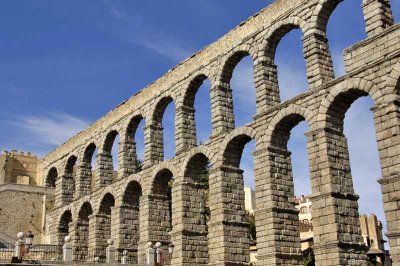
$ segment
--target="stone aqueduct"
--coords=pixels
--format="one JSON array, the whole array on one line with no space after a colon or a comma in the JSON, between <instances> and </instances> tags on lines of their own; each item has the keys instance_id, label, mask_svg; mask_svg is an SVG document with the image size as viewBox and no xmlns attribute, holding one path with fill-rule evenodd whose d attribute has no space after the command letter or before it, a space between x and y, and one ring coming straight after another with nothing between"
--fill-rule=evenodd
<instances>
[{"instance_id":1,"label":"stone aqueduct","mask_svg":"<svg viewBox=\"0 0 400 266\"><path fill-rule=\"evenodd\" d=\"M368 38L346 50L344 54L346 75L335 78L326 33L326 28L330 15L342 0L279 0L241 24L217 41L180 64L156 81L53 151L44 158L43 181L56 187L55 204L50 226L52 242L62 242L65 235L70 234L76 252L101 252L105 247L107 239L113 238L118 249L127 249L139 264L145 260L145 246L148 241L160 241L166 246L172 242L175 248L171 265L249 265L249 241L244 206L243 177L239 165L244 145L252 139L256 142L254 161L256 185L256 213L258 265L302 265L297 212L294 206L294 192L290 156L287 145L291 129L301 121L306 121L311 131L307 132L313 207L314 243L317 265L366 265L366 255L359 227L358 198L353 187L346 137L343 132L343 120L346 111L355 100L363 96L370 96L374 103L373 112L382 172L379 182L382 189L391 252L394 265L400 265L400 80L400 26L394 24L388 0L363 0L363 8ZM276 67L274 63L275 50L281 38L295 27L301 29L309 87L308 91L286 102L280 101ZM252 122L235 129L230 81L235 66L243 57L249 55L253 58L257 113ZM194 116L194 101L197 90L205 79L211 81L212 135L207 143L197 146ZM163 133L161 123L166 106L173 101L176 107L175 127L176 157L165 162L163 154ZM205 199L202 187L195 178L197 170L210 161L209 182L209 204L212 217L207 226L204 216ZM145 120L145 153L143 169L138 173L136 166L134 134L141 119ZM117 133L120 137L118 158L119 164L118 177L113 176L111 149ZM90 164L94 149L98 149L94 181ZM169 203L169 192L172 196L172 210ZM168 183L173 178L172 193Z\"/></svg>"}]
</instances>

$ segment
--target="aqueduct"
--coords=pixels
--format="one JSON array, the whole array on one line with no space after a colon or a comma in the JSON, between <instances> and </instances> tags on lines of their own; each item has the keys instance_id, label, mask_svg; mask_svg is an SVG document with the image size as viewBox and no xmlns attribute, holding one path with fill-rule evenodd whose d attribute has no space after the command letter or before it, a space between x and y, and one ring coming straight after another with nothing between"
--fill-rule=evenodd
<instances>
[{"instance_id":1,"label":"aqueduct","mask_svg":"<svg viewBox=\"0 0 400 266\"><path fill-rule=\"evenodd\" d=\"M139 264L145 260L145 244L149 241L161 241L165 247L171 242L175 246L171 265L249 265L249 234L244 215L243 171L239 167L243 147L248 141L255 140L254 162L256 185L256 213L258 261L259 265L302 265L300 248L298 212L294 206L294 191L290 155L287 144L291 129L301 121L306 121L310 129L307 134L313 206L314 246L317 265L366 265L366 251L360 233L358 206L358 195L354 193L346 138L343 132L344 115L352 103L361 96L370 96L374 103L373 112L382 172L379 182L382 189L391 252L394 265L400 265L400 98L400 26L394 23L388 0L364 0L363 8L368 38L346 50L344 55L346 75L335 78L326 33L326 27L330 16L341 0L279 0L242 23L220 39L183 62L90 126L44 157L43 179L45 184L56 187L55 206L52 214L51 237L54 243L62 242L65 235L70 234L76 252L103 252L108 238L113 238L118 249L126 249ZM276 48L283 36L294 28L301 28L309 91L285 102L281 102L274 57ZM235 129L230 82L234 67L243 57L249 55L253 58L257 113L252 122ZM212 135L207 142L197 146L196 136L194 100L199 87L206 78L211 82ZM176 105L175 129L176 157L164 161L162 118L166 107L171 101ZM141 120L145 121L145 153L143 167L137 167L134 136ZM197 178L200 171L206 164L210 164L208 184L204 185ZM118 158L112 158L111 147L118 134L120 140ZM209 222L205 220L206 197L204 193L206 185L208 189ZM96 169L91 169L90 163L96 149ZM118 175L114 174L113 159L119 162Z\"/></svg>"}]
</instances>

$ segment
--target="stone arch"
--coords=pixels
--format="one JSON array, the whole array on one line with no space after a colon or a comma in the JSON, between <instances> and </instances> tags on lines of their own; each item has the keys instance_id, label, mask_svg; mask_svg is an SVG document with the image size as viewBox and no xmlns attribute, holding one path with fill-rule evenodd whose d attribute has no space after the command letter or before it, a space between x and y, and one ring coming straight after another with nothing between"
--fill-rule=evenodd
<instances>
[{"instance_id":1,"label":"stone arch","mask_svg":"<svg viewBox=\"0 0 400 266\"><path fill-rule=\"evenodd\" d=\"M101 147L99 147L97 161L97 169L95 181L95 187L98 188L110 185L114 181L118 179L118 173L114 169L114 160L117 160L119 163L119 158L113 158L112 151L113 146L116 139L118 135L119 137L120 131L116 127L112 127L106 135L104 139ZM118 147L118 152L120 152L120 143L117 143Z\"/></svg>"},{"instance_id":2,"label":"stone arch","mask_svg":"<svg viewBox=\"0 0 400 266\"><path fill-rule=\"evenodd\" d=\"M112 149L112 147L117 136L118 136L119 132L117 129L111 129L107 134L104 140L103 144L101 148L101 152L111 153Z\"/></svg>"},{"instance_id":3,"label":"stone arch","mask_svg":"<svg viewBox=\"0 0 400 266\"><path fill-rule=\"evenodd\" d=\"M313 11L313 13L311 17L311 28L320 34L321 34L326 37L326 31L327 25L332 14L337 7L343 0L319 0L317 5Z\"/></svg>"},{"instance_id":4,"label":"stone arch","mask_svg":"<svg viewBox=\"0 0 400 266\"><path fill-rule=\"evenodd\" d=\"M49 170L45 180L45 185L46 187L50 187L55 188L56 186L56 182L58 178L58 171L56 167L51 167L50 170Z\"/></svg>"},{"instance_id":5,"label":"stone arch","mask_svg":"<svg viewBox=\"0 0 400 266\"><path fill-rule=\"evenodd\" d=\"M265 35L258 48L258 57L265 57L269 59L273 62L275 58L276 49L282 38L288 33L294 29L300 29L305 37L309 30L309 25L304 20L297 16L290 16L290 17L276 22L270 27Z\"/></svg>"},{"instance_id":6,"label":"stone arch","mask_svg":"<svg viewBox=\"0 0 400 266\"><path fill-rule=\"evenodd\" d=\"M151 178L148 183L147 191L152 191L153 193L154 184L155 186L157 175L158 177L160 173L163 172L165 173L170 172L174 178L180 177L178 176L179 172L173 164L173 163L168 161L164 161L164 162L159 163L152 172L151 177Z\"/></svg>"},{"instance_id":7,"label":"stone arch","mask_svg":"<svg viewBox=\"0 0 400 266\"><path fill-rule=\"evenodd\" d=\"M188 150L193 147L197 146L198 138L197 140L198 134L196 124L198 121L196 119L195 100L198 92L200 88L207 79L212 82L208 75L204 74L206 72L202 72L197 74L193 77L189 77L192 79L184 86L183 96L179 98L176 107L176 135L181 137L177 139L176 149L178 153L179 152ZM209 121L210 119L210 124L212 124L212 112L211 110ZM208 92L210 95L210 101L211 99L211 94L212 84Z\"/></svg>"},{"instance_id":8,"label":"stone arch","mask_svg":"<svg viewBox=\"0 0 400 266\"><path fill-rule=\"evenodd\" d=\"M400 89L400 63L397 63L393 68L388 77L387 78L385 85L385 101L386 103L394 100L398 100L399 99Z\"/></svg>"},{"instance_id":9,"label":"stone arch","mask_svg":"<svg viewBox=\"0 0 400 266\"><path fill-rule=\"evenodd\" d=\"M119 251L127 250L131 263L138 263L138 252L140 236L140 204L142 193L142 188L139 182L135 180L131 180L125 188L121 197L122 204L119 207L117 211L118 215L118 236L116 245Z\"/></svg>"},{"instance_id":10,"label":"stone arch","mask_svg":"<svg viewBox=\"0 0 400 266\"><path fill-rule=\"evenodd\" d=\"M111 210L115 205L115 197L110 192L106 192L102 198L99 206L98 213L107 215L111 215Z\"/></svg>"},{"instance_id":11,"label":"stone arch","mask_svg":"<svg viewBox=\"0 0 400 266\"><path fill-rule=\"evenodd\" d=\"M206 157L207 157L211 164L212 165L216 164L216 162L217 156L206 146L200 146L192 149L188 152L185 159L182 164L182 166L179 172L180 172L179 176L186 176L186 170L189 164L189 163L193 158L195 156L198 154L202 154ZM180 182L182 180L177 180L177 182Z\"/></svg>"},{"instance_id":12,"label":"stone arch","mask_svg":"<svg viewBox=\"0 0 400 266\"><path fill-rule=\"evenodd\" d=\"M336 85L331 89L329 94L322 100L318 113L318 122L320 128L333 128L342 132L344 117L346 112L354 101L363 96L370 96L376 106L378 106L385 103L384 95L380 89L373 82L360 78L352 78Z\"/></svg>"},{"instance_id":13,"label":"stone arch","mask_svg":"<svg viewBox=\"0 0 400 266\"><path fill-rule=\"evenodd\" d=\"M238 128L237 128L224 137L224 139L220 145L219 144L220 150L219 148L220 152L218 155L217 163L219 164L223 164L225 160L226 150L228 146L231 141L238 137L240 138L241 136L248 140L247 142L243 143L243 145L247 144L250 140L255 140L257 148L262 148L263 146L263 141L261 136L257 131L250 127L246 126Z\"/></svg>"},{"instance_id":14,"label":"stone arch","mask_svg":"<svg viewBox=\"0 0 400 266\"><path fill-rule=\"evenodd\" d=\"M121 168L123 172L122 176L128 176L132 174L137 173L141 171L144 163L144 158L142 162L138 156L137 149L137 144L135 140L140 124L143 120L146 127L146 120L143 115L139 113L134 115L131 117L124 133L121 140L122 143L121 148L122 160L121 164Z\"/></svg>"},{"instance_id":15,"label":"stone arch","mask_svg":"<svg viewBox=\"0 0 400 266\"><path fill-rule=\"evenodd\" d=\"M283 121L288 122L287 128L289 131L299 123L304 120L309 124L310 130L315 129L315 127L317 116L314 112L303 107L295 104L291 104L291 105L285 108L280 110L277 114L274 115L267 128L265 134L264 138L264 142L267 146L272 143L274 137L273 135L277 125Z\"/></svg>"},{"instance_id":16,"label":"stone arch","mask_svg":"<svg viewBox=\"0 0 400 266\"><path fill-rule=\"evenodd\" d=\"M87 145L83 153L82 159L80 164L79 175L79 179L78 177L79 182L77 185L77 189L80 196L82 196L90 194L93 189L95 185L94 183L95 179L95 172L93 168L92 170L92 163L93 157L97 148L96 144L92 141L91 143Z\"/></svg>"},{"instance_id":17,"label":"stone arch","mask_svg":"<svg viewBox=\"0 0 400 266\"><path fill-rule=\"evenodd\" d=\"M175 106L175 125L176 123L176 101L173 96L172 93L168 92L158 99L152 110L151 116L150 127L149 126L150 132L150 146L151 144L150 158L153 163L159 162L164 160L164 149L163 128L162 121L165 114L166 109L172 102ZM175 131L175 137L174 135L175 143L176 147L178 137Z\"/></svg>"},{"instance_id":18,"label":"stone arch","mask_svg":"<svg viewBox=\"0 0 400 266\"><path fill-rule=\"evenodd\" d=\"M70 230L70 223L72 223L72 214L71 210L68 209L63 212L58 221L58 243L60 244L64 244L65 242L65 237L69 235L71 233Z\"/></svg>"},{"instance_id":19,"label":"stone arch","mask_svg":"<svg viewBox=\"0 0 400 266\"><path fill-rule=\"evenodd\" d=\"M76 225L75 236L73 240L74 246L74 252L75 260L80 261L88 261L89 257L89 241L92 237L93 232L90 227L90 220L93 214L93 210L92 206L89 201L85 201L80 206L76 221Z\"/></svg>"},{"instance_id":20,"label":"stone arch","mask_svg":"<svg viewBox=\"0 0 400 266\"><path fill-rule=\"evenodd\" d=\"M190 202L190 204L184 207L179 214L183 217L192 217L189 219L184 219L182 222L184 228L191 228L191 232L188 234L184 233L184 237L194 244L189 248L183 244L179 249L190 251L191 248L197 250L196 255L196 260L200 262L199 264L208 264L209 260L209 247L211 240L209 236L209 229L213 214L211 213L210 198L210 192L212 188L210 185L210 172L213 166L210 157L197 149L193 149L190 155L185 162L183 166L183 180L179 184L179 189L186 192L180 194L180 200L183 202ZM188 262L197 262L188 258ZM214 155L208 152L208 155ZM192 152L197 151L196 154Z\"/></svg>"},{"instance_id":21,"label":"stone arch","mask_svg":"<svg viewBox=\"0 0 400 266\"><path fill-rule=\"evenodd\" d=\"M132 206L139 207L139 198L141 197L142 193L142 188L140 184L140 183L135 180L133 180L129 182L125 189L121 199L122 200L122 204L127 204Z\"/></svg>"},{"instance_id":22,"label":"stone arch","mask_svg":"<svg viewBox=\"0 0 400 266\"><path fill-rule=\"evenodd\" d=\"M68 204L72 202L75 195L75 185L76 187L75 180L76 176L77 160L78 162L77 156L73 155L70 155L67 160L65 166L64 170L64 174L61 181L62 182L61 191L62 196L62 200L64 204Z\"/></svg>"},{"instance_id":23,"label":"stone arch","mask_svg":"<svg viewBox=\"0 0 400 266\"><path fill-rule=\"evenodd\" d=\"M254 63L257 55L255 51L256 47L254 47L254 45L249 43L245 43L240 45L232 50L225 56L224 57L224 61L221 66L220 74L217 76L220 77L220 82L225 83L230 83L234 70L238 64L243 58L247 56L251 56L254 65Z\"/></svg>"}]
</instances>

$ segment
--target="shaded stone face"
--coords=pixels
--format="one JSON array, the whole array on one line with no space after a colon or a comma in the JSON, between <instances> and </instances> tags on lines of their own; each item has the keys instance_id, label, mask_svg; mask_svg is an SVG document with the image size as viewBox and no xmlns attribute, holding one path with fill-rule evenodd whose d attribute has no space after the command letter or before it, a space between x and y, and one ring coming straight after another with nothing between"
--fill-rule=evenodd
<instances>
[{"instance_id":1,"label":"shaded stone face","mask_svg":"<svg viewBox=\"0 0 400 266\"><path fill-rule=\"evenodd\" d=\"M243 172L239 167L244 146L251 140L255 140L254 164L256 185L257 260L259 265L302 265L298 212L295 206L291 160L287 145L291 130L301 121L306 121L311 131L307 133L313 208L314 251L317 265L366 265L366 249L361 235L357 200L352 181L346 137L343 132L344 115L352 103L360 97L371 97L374 102L373 111L382 170L381 184L387 221L388 234L393 262L400 266L399 186L400 124L399 102L400 52L400 25L394 25L388 0L368 0L363 3L368 38L345 51L346 76L335 79L326 34L326 24L340 0L279 0L233 30L216 42L188 59L45 157L42 176L47 178L45 183L56 185L56 200L51 227L52 242L56 242L67 232L71 235L74 248L83 255L87 253L104 256L108 238L114 240L119 255L126 249L129 257L142 264L146 257L146 244L159 242L166 252L169 244L174 244L171 265L248 265L250 259L249 234L244 203ZM309 91L286 102L281 103L276 68L274 61L276 47L283 36L294 28L302 29ZM230 82L235 65L247 54L254 60L254 77L257 113L252 122L238 128L234 126L232 92ZM197 146L193 104L197 90L206 78L212 83L210 91L213 135L208 142ZM167 141L175 141L177 149L176 157L164 162L162 118L166 107L171 101L176 105L175 134ZM145 121L145 153L143 165L138 168L134 137L138 123ZM209 165L206 187L197 178L205 164ZM111 148L118 134L120 139L118 158L112 158ZM97 148L96 169L91 169L89 162ZM113 160L118 160L120 168L116 176L112 166ZM209 219L204 218L208 210Z\"/></svg>"}]
</instances>

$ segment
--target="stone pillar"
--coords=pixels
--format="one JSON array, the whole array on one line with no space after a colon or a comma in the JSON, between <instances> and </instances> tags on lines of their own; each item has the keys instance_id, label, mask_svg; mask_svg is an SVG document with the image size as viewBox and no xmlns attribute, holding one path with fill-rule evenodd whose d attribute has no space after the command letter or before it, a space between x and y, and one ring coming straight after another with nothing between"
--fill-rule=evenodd
<instances>
[{"instance_id":1,"label":"stone pillar","mask_svg":"<svg viewBox=\"0 0 400 266\"><path fill-rule=\"evenodd\" d=\"M394 25L394 21L391 10L389 0L363 0L363 7L364 19L366 23L366 30L368 37L371 37L378 34L382 32L387 28Z\"/></svg>"},{"instance_id":2,"label":"stone pillar","mask_svg":"<svg viewBox=\"0 0 400 266\"><path fill-rule=\"evenodd\" d=\"M377 140L381 166L382 170L382 176L379 182L381 185L383 197L384 207L387 223L387 236L389 241L391 257L393 261L393 265L400 265L400 222L399 218L400 208L398 201L400 197L400 166L399 162L400 154L400 102L395 101L390 103L372 108L375 123Z\"/></svg>"},{"instance_id":3,"label":"stone pillar","mask_svg":"<svg viewBox=\"0 0 400 266\"><path fill-rule=\"evenodd\" d=\"M107 239L112 239L112 233L111 216L104 214L97 214L90 217L90 228L94 228L93 229L92 239L90 241L90 251L95 257L106 258Z\"/></svg>"},{"instance_id":4,"label":"stone pillar","mask_svg":"<svg viewBox=\"0 0 400 266\"><path fill-rule=\"evenodd\" d=\"M135 206L127 205L126 204L115 208L115 215L117 222L117 230L115 240L115 246L121 254L125 249L127 252L127 256L131 257L130 261L137 263L137 257L139 237L140 232L139 227L139 208Z\"/></svg>"},{"instance_id":5,"label":"stone pillar","mask_svg":"<svg viewBox=\"0 0 400 266\"><path fill-rule=\"evenodd\" d=\"M91 193L92 173L92 171L91 162L87 162L83 161L78 165L78 170L77 179L75 183L76 185L76 198L79 198L83 196L88 195Z\"/></svg>"},{"instance_id":6,"label":"stone pillar","mask_svg":"<svg viewBox=\"0 0 400 266\"><path fill-rule=\"evenodd\" d=\"M255 60L254 75L254 80L256 91L256 114L260 114L264 112L269 108L274 106L280 103L280 97L278 80L277 73L277 66L273 62L273 60L265 57L266 58L258 58Z\"/></svg>"},{"instance_id":7,"label":"stone pillar","mask_svg":"<svg viewBox=\"0 0 400 266\"><path fill-rule=\"evenodd\" d=\"M89 220L85 220L77 218L79 219L75 223L74 221L71 227L71 231L72 241L74 249L74 258L75 258L79 261L86 261L88 258L89 241L90 237L90 233L92 232L89 225Z\"/></svg>"},{"instance_id":8,"label":"stone pillar","mask_svg":"<svg viewBox=\"0 0 400 266\"><path fill-rule=\"evenodd\" d=\"M328 43L326 36L318 33L312 33L307 35L302 38L304 55L306 62L307 76L310 89L320 86L334 78L334 73L332 60Z\"/></svg>"},{"instance_id":9,"label":"stone pillar","mask_svg":"<svg viewBox=\"0 0 400 266\"><path fill-rule=\"evenodd\" d=\"M63 178L64 177L60 176L56 179L55 196L55 205L54 203L55 208L63 206L64 204L63 200L64 200L63 190L62 188Z\"/></svg>"},{"instance_id":10,"label":"stone pillar","mask_svg":"<svg viewBox=\"0 0 400 266\"><path fill-rule=\"evenodd\" d=\"M176 128L175 136L176 140L176 154L189 150L197 145L196 129L195 122L195 108L181 105L176 107L176 122L175 120Z\"/></svg>"},{"instance_id":11,"label":"stone pillar","mask_svg":"<svg viewBox=\"0 0 400 266\"><path fill-rule=\"evenodd\" d=\"M227 132L235 128L234 116L233 109L233 101L232 90L230 87L229 83L217 82L212 87L210 92L211 104L211 113L212 119L213 135L216 135Z\"/></svg>"},{"instance_id":12,"label":"stone pillar","mask_svg":"<svg viewBox=\"0 0 400 266\"><path fill-rule=\"evenodd\" d=\"M119 168L119 178L121 179L125 177L127 177L137 172L136 165L137 156L136 155L136 144L134 140L133 136L128 136L125 133L125 137L121 139L119 146L119 151L118 158L120 163Z\"/></svg>"},{"instance_id":13,"label":"stone pillar","mask_svg":"<svg viewBox=\"0 0 400 266\"><path fill-rule=\"evenodd\" d=\"M208 230L205 217L205 210L204 189L201 185L190 182L185 182L180 184L175 184L173 190L173 194L177 196L173 198L173 209L174 215L171 238L174 248L173 256L171 264L174 265L182 265L186 264L197 265L208 265Z\"/></svg>"},{"instance_id":14,"label":"stone pillar","mask_svg":"<svg viewBox=\"0 0 400 266\"><path fill-rule=\"evenodd\" d=\"M56 181L55 202L55 207L59 207L70 204L73 200L74 194L75 185L74 184L74 179L65 175L61 175Z\"/></svg>"},{"instance_id":15,"label":"stone pillar","mask_svg":"<svg viewBox=\"0 0 400 266\"><path fill-rule=\"evenodd\" d=\"M144 130L145 134L145 156L144 154L145 160L145 165L150 166L161 161L163 161L164 157L163 142L163 129L161 125L161 124L156 123L154 121L152 125L146 126Z\"/></svg>"},{"instance_id":16,"label":"stone pillar","mask_svg":"<svg viewBox=\"0 0 400 266\"><path fill-rule=\"evenodd\" d=\"M332 128L316 129L307 133L308 141L308 148L311 173L312 194L310 198L313 205L314 252L316 257L316 265L365 265L367 260L366 250L361 233L357 201L359 197L354 192L349 161L347 141L343 133Z\"/></svg>"},{"instance_id":17,"label":"stone pillar","mask_svg":"<svg viewBox=\"0 0 400 266\"><path fill-rule=\"evenodd\" d=\"M301 256L301 250L298 211L295 207L295 201L293 179L291 169L291 165L290 152L285 149L270 147L267 149L259 149L254 154L254 159L256 182L256 206L255 217L257 232L257 260L260 265L303 265L303 260Z\"/></svg>"},{"instance_id":18,"label":"stone pillar","mask_svg":"<svg viewBox=\"0 0 400 266\"><path fill-rule=\"evenodd\" d=\"M96 157L97 162L96 163L95 188L100 188L105 187L111 184L112 184L113 178L113 164L112 155L103 151L104 152L99 152Z\"/></svg>"},{"instance_id":19,"label":"stone pillar","mask_svg":"<svg viewBox=\"0 0 400 266\"><path fill-rule=\"evenodd\" d=\"M250 257L249 231L247 222L245 220L244 194L242 170L237 168L225 166L221 166L210 170L210 175L209 180L210 184L209 199L210 210L212 214L209 224L209 265L248 265Z\"/></svg>"},{"instance_id":20,"label":"stone pillar","mask_svg":"<svg viewBox=\"0 0 400 266\"><path fill-rule=\"evenodd\" d=\"M143 195L140 199L140 211L145 214L140 216L140 230L139 255L139 264L144 263L146 258L146 244L149 242L160 242L167 246L170 241L171 221L171 217L169 207L169 201L168 196L162 195L152 194L147 195Z\"/></svg>"}]
</instances>

